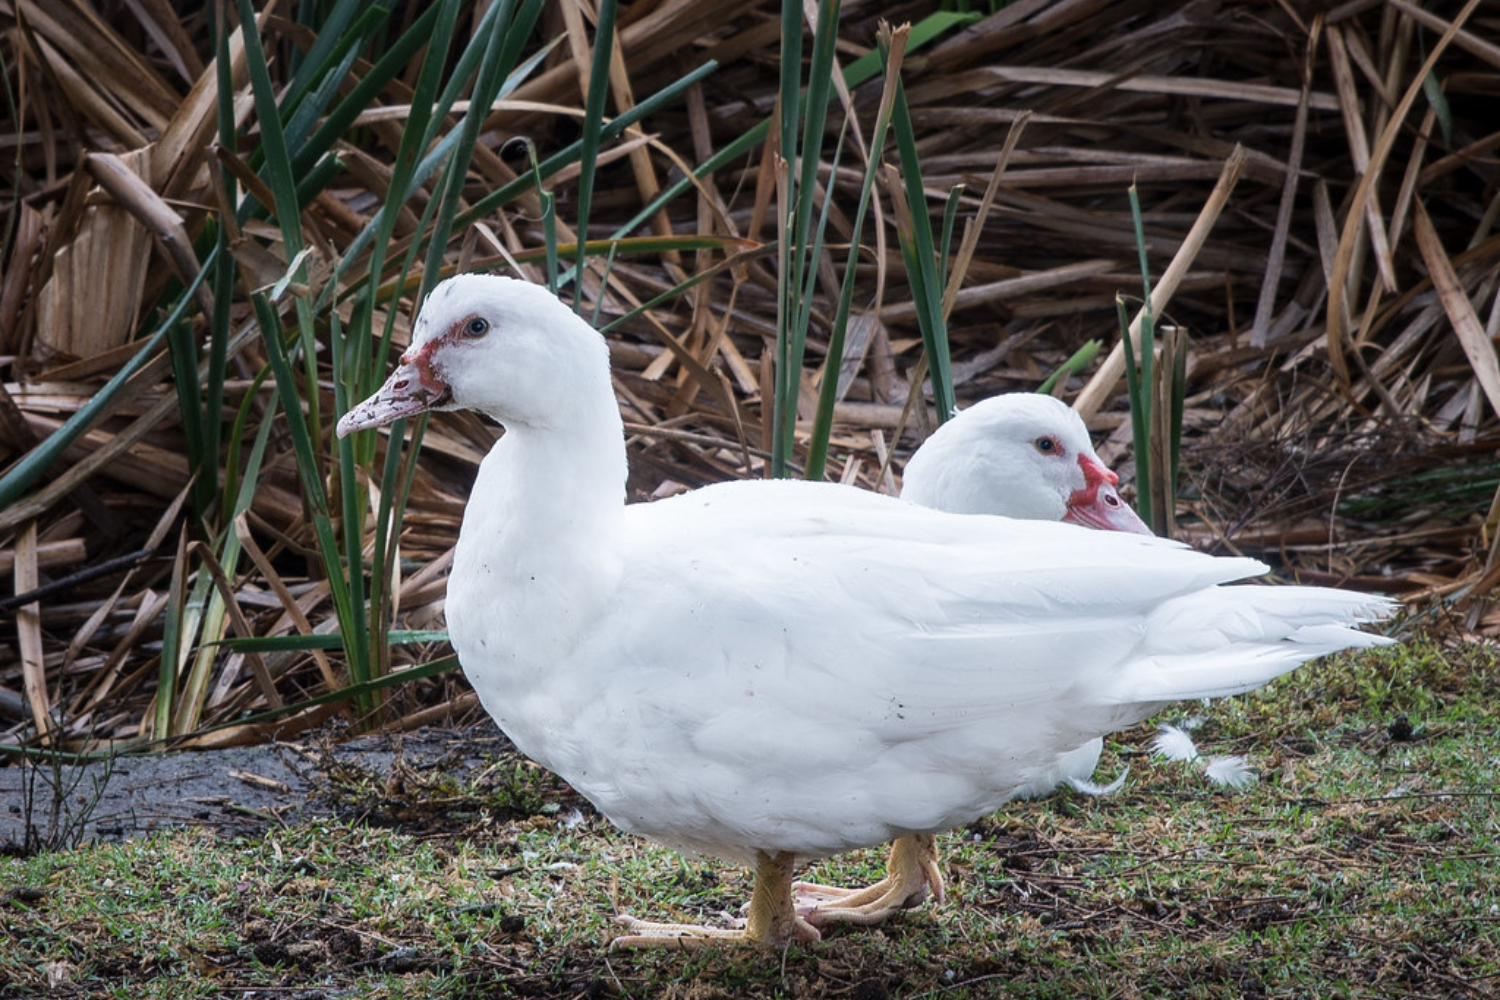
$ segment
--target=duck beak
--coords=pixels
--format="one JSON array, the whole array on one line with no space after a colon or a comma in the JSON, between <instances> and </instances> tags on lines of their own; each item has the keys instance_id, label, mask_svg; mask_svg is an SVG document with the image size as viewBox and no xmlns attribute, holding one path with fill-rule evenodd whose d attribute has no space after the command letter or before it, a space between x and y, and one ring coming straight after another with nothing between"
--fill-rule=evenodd
<instances>
[{"instance_id":1,"label":"duck beak","mask_svg":"<svg viewBox=\"0 0 1500 1000\"><path fill-rule=\"evenodd\" d=\"M402 357L401 363L377 392L344 414L337 424L337 435L342 438L353 432L389 424L399 419L442 407L452 399L451 389L434 372L426 353L410 354Z\"/></svg>"},{"instance_id":2,"label":"duck beak","mask_svg":"<svg viewBox=\"0 0 1500 1000\"><path fill-rule=\"evenodd\" d=\"M1078 460L1085 477L1085 487L1074 491L1069 500L1063 521L1096 529L1145 534L1153 533L1130 506L1122 500L1116 488L1118 476L1090 456L1080 455Z\"/></svg>"}]
</instances>

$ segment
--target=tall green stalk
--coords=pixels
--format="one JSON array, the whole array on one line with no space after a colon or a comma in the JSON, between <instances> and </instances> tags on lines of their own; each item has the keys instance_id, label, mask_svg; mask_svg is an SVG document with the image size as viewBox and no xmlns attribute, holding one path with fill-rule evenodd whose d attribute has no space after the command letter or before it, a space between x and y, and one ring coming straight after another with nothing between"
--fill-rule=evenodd
<instances>
[{"instance_id":1,"label":"tall green stalk","mask_svg":"<svg viewBox=\"0 0 1500 1000\"><path fill-rule=\"evenodd\" d=\"M772 403L772 476L786 477L794 451L798 405L818 260L822 252L822 226L814 223L827 212L815 213L814 203L835 60L839 6L837 0L820 0L810 62L805 106L801 91L802 7L798 0L782 0L782 64L778 105L781 117L781 175L778 190L778 281L774 395ZM832 183L826 195L832 198Z\"/></svg>"},{"instance_id":2,"label":"tall green stalk","mask_svg":"<svg viewBox=\"0 0 1500 1000\"><path fill-rule=\"evenodd\" d=\"M599 0L592 64L583 124L575 229L580 244L587 240L587 230L593 194L596 166L602 133L602 123L605 101L609 91L609 72L613 51L617 1L613 0ZM575 312L582 308L582 294L574 294L573 301ZM575 272L581 273L581 255Z\"/></svg>"},{"instance_id":3,"label":"tall green stalk","mask_svg":"<svg viewBox=\"0 0 1500 1000\"><path fill-rule=\"evenodd\" d=\"M861 184L859 201L853 217L849 251L844 264L839 298L832 326L809 447L806 479L817 481L824 478L832 429L834 407L837 400L839 373L843 357L848 323L851 311L863 229L882 161L880 151L884 148L893 110L894 78L899 66L888 64L886 86L869 144L870 152ZM888 55L890 48L888 39L882 38L880 50Z\"/></svg>"},{"instance_id":4,"label":"tall green stalk","mask_svg":"<svg viewBox=\"0 0 1500 1000\"><path fill-rule=\"evenodd\" d=\"M897 144L901 179L904 185L906 211L897 210L897 233L912 292L932 385L934 404L940 424L956 414L946 322L942 302L945 281L933 237L914 132L903 88L898 78L894 102L892 128ZM945 227L951 232L951 220Z\"/></svg>"},{"instance_id":5,"label":"tall green stalk","mask_svg":"<svg viewBox=\"0 0 1500 1000\"><path fill-rule=\"evenodd\" d=\"M1128 193L1137 243L1143 290L1139 350L1132 341L1129 320L1122 297L1115 299L1126 359L1125 371L1130 405L1137 490L1137 506L1142 518L1158 535L1170 535L1179 469L1181 432L1185 394L1186 351L1178 334L1165 341L1165 371L1157 370L1157 333L1152 303L1152 288L1137 190L1133 184Z\"/></svg>"}]
</instances>

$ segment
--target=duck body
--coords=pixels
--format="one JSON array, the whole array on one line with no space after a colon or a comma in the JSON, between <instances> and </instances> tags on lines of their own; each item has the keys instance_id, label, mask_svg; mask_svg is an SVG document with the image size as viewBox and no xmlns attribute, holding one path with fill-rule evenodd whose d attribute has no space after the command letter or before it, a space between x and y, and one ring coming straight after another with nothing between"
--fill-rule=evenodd
<instances>
[{"instance_id":1,"label":"duck body","mask_svg":"<svg viewBox=\"0 0 1500 1000\"><path fill-rule=\"evenodd\" d=\"M410 350L382 389L339 421L341 435L430 409L474 407L504 423L507 432L484 462L467 505L449 583L446 618L459 660L486 708L522 751L566 779L618 826L677 848L757 866L756 894L743 932L638 922L631 943L686 939L779 942L819 934L794 908L789 874L795 861L945 828L986 814L1054 769L1058 755L1142 718L1161 702L1246 691L1320 653L1384 642L1352 626L1389 612L1383 599L1329 589L1220 586L1265 571L1255 560L1211 557L1153 537L981 515L956 515L840 486L780 481L724 484L651 504L625 505L625 444L602 337L544 289L511 279L467 274L440 284L423 306Z\"/></svg>"},{"instance_id":2,"label":"duck body","mask_svg":"<svg viewBox=\"0 0 1500 1000\"><path fill-rule=\"evenodd\" d=\"M617 826L686 851L750 864L757 851L815 858L913 833L936 832L991 812L1008 799L1055 785L1076 747L1142 719L1164 701L1245 691L1296 665L1311 652L1275 626L1235 650L1240 662L1204 667L1196 657L1226 640L1213 617L1241 621L1245 593L1215 585L1265 571L1253 560L1215 559L1160 540L996 517L950 515L838 486L785 481L724 484L648 505L616 506L550 529L524 525L529 516L550 522L561 508L525 487L536 481L501 443L476 484L475 497L509 496L534 508L469 504L454 565L447 610L454 647L485 707L523 752L565 778ZM586 543L574 532L564 550L536 555L536 540L575 531L587 522Z\"/></svg>"}]
</instances>

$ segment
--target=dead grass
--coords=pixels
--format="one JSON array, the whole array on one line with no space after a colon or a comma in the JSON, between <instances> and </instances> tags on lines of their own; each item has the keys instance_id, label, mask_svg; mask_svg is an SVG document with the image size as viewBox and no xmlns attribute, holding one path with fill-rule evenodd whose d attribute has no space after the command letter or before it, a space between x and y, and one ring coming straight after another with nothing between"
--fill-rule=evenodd
<instances>
[{"instance_id":1,"label":"dead grass","mask_svg":"<svg viewBox=\"0 0 1500 1000\"><path fill-rule=\"evenodd\" d=\"M981 230L949 327L960 400L1033 387L1090 337L1115 345L1114 298L1140 289L1125 189L1139 187L1153 271L1176 262L1175 289L1160 313L1189 331L1188 402L1179 534L1208 549L1260 554L1292 577L1396 592L1455 634L1494 634L1500 617L1489 596L1500 575L1494 529L1500 374L1492 344L1499 319L1495 95L1500 73L1496 12L1469 2L1431 13L1399 0L1326 8L1205 0L1179 5L1093 1L1012 4L907 56L906 82L928 186L936 199L964 183L963 214L975 213L1008 125L1022 109L1032 114ZM223 218L209 165L220 162L251 179L232 151L211 149L216 83L201 6L0 0L0 46L16 110L1 142L17 166L5 188L0 296L0 461L11 466L48 437L134 354L167 283L192 271L206 218ZM54 724L70 748L136 736L153 694L165 606L189 482L184 432L165 354L156 356L31 491L0 513L0 561L13 581L0 648L0 743L32 739ZM763 471L769 440L762 396L775 281L773 258L749 253L700 287L624 325L611 340L630 437L631 489L638 498ZM775 90L775 4L640 0L620 13L621 75L638 98L707 56L721 67L682 101L645 122L651 137L598 169L591 236L603 236L673 177L771 113ZM927 425L923 407L902 419L921 342L898 253L867 252L833 450L833 476L884 490ZM472 414L442 415L428 431L402 535L401 626L437 626L448 561L475 464L496 433ZM573 136L580 97L592 44L587 23L552 4L539 34L567 40L490 121L466 193L468 204L516 175L496 150L516 134L553 149ZM345 146L346 175L305 208L315 294L383 195L399 136L404 85L393 85ZM314 628L331 619L292 456L278 434L243 529ZM652 230L771 242L756 154L725 166L651 220ZM259 681L243 658L222 658L203 720L206 725L327 690L339 667L306 654L276 654ZM705 249L656 259L621 257L585 285L605 321L727 256ZM541 245L537 202L530 194L455 236L448 261L482 267ZM242 287L232 293L225 407L265 412L264 358ZM1128 422L1117 378L1089 373L1066 383L1128 479ZM246 565L230 584L249 631L264 636L298 629L262 571ZM459 681L442 678L396 689L370 724L418 725L463 693ZM848 5L841 31L846 60L872 46L878 17L919 19L933 4ZM284 271L274 239L252 223L236 248L249 288ZM279 7L260 28L279 61L312 41ZM816 382L835 289L814 326L806 384ZM1204 212L1237 147L1245 155L1220 211ZM292 717L287 734L347 709L333 704ZM851 206L858 169L823 174ZM421 645L395 651L396 667L437 655ZM263 740L266 729L247 726L214 739ZM855 108L867 119L878 92L855 91ZM399 343L415 303L395 301ZM1200 246L1187 239L1200 216L1213 222ZM556 187L565 230L573 182ZM415 214L397 226L399 241L413 236ZM1422 88L1426 65L1442 100ZM617 85L612 111L632 101ZM836 210L833 240L849 226Z\"/></svg>"}]
</instances>

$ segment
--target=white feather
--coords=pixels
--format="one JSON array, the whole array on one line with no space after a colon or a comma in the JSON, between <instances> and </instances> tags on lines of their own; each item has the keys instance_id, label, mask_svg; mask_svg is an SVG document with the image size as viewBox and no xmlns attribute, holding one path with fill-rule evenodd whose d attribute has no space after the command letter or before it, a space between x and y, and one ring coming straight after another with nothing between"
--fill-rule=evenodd
<instances>
[{"instance_id":1,"label":"white feather","mask_svg":"<svg viewBox=\"0 0 1500 1000\"><path fill-rule=\"evenodd\" d=\"M1204 773L1211 783L1235 789L1243 789L1255 783L1258 777L1243 755L1209 757L1204 767Z\"/></svg>"},{"instance_id":2,"label":"white feather","mask_svg":"<svg viewBox=\"0 0 1500 1000\"><path fill-rule=\"evenodd\" d=\"M1112 781L1107 784L1100 784L1086 778L1071 776L1067 777L1067 784L1082 794L1090 796L1102 796L1111 794L1119 790L1124 784L1129 772L1127 767Z\"/></svg>"},{"instance_id":3,"label":"white feather","mask_svg":"<svg viewBox=\"0 0 1500 1000\"><path fill-rule=\"evenodd\" d=\"M1181 728L1167 724L1159 725L1158 733L1151 742L1151 750L1156 756L1175 761L1191 761L1198 758L1199 753L1191 736Z\"/></svg>"}]
</instances>

